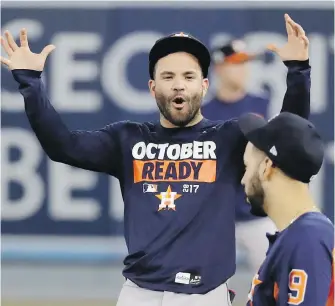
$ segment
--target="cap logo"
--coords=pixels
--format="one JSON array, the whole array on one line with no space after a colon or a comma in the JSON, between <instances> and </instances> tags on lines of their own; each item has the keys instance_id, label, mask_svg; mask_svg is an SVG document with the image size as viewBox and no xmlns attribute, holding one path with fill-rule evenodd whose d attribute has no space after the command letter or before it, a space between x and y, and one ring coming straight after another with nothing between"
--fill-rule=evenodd
<instances>
[{"instance_id":1,"label":"cap logo","mask_svg":"<svg viewBox=\"0 0 335 306\"><path fill-rule=\"evenodd\" d=\"M275 156L277 156L277 154L278 154L275 146L274 146L270 149L270 153Z\"/></svg>"},{"instance_id":2,"label":"cap logo","mask_svg":"<svg viewBox=\"0 0 335 306\"><path fill-rule=\"evenodd\" d=\"M179 37L190 37L188 35L182 32L178 33L177 33L172 36Z\"/></svg>"}]
</instances>

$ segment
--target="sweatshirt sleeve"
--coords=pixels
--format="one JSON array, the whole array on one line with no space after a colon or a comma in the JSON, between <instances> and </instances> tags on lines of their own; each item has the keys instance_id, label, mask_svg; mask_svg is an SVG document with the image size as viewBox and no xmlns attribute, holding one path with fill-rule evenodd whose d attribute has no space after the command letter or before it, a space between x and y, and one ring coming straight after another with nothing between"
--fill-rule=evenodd
<instances>
[{"instance_id":1,"label":"sweatshirt sleeve","mask_svg":"<svg viewBox=\"0 0 335 306\"><path fill-rule=\"evenodd\" d=\"M120 133L125 124L124 122L119 122L108 125L101 129L90 131L70 131L63 122L60 116L53 107L50 102L44 85L41 79L41 72L30 70L13 70L12 73L15 79L19 84L19 90L24 99L25 109L29 122L43 149L51 160L84 169L111 174L118 178L120 174L120 168L122 164L122 159L120 139Z\"/></svg>"}]
</instances>

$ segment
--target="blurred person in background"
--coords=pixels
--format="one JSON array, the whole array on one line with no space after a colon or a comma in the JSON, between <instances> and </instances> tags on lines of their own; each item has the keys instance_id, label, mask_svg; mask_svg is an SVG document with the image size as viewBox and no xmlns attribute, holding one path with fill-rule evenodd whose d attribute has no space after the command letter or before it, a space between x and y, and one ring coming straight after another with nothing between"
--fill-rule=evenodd
<instances>
[{"instance_id":1,"label":"blurred person in background","mask_svg":"<svg viewBox=\"0 0 335 306\"><path fill-rule=\"evenodd\" d=\"M214 64L214 71L217 85L215 98L202 107L202 112L205 118L212 120L228 120L232 118L236 118L246 113L256 113L266 119L270 102L265 95L261 96L248 93L247 88L247 84L249 76L249 62L258 59L263 54L252 54L245 51L246 45L243 40L233 40L228 43L220 46L212 51L212 61ZM265 236L265 232L275 232L275 227L272 221L268 218L261 218L254 216L250 213L250 207L246 201L246 197L242 185L237 194L237 200L235 209L236 223L236 232L237 246L247 258L248 264L253 271L256 271L263 260L268 246L268 241Z\"/></svg>"}]
</instances>

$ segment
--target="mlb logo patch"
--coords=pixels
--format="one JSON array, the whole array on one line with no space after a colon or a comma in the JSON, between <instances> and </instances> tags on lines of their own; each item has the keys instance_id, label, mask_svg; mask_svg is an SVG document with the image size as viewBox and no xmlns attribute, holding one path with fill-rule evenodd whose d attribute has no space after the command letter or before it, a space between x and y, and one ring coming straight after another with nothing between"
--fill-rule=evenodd
<instances>
[{"instance_id":1,"label":"mlb logo patch","mask_svg":"<svg viewBox=\"0 0 335 306\"><path fill-rule=\"evenodd\" d=\"M175 279L175 283L185 284L189 284L190 282L191 274L189 273L178 272L176 275Z\"/></svg>"},{"instance_id":2,"label":"mlb logo patch","mask_svg":"<svg viewBox=\"0 0 335 306\"><path fill-rule=\"evenodd\" d=\"M158 192L158 186L159 185L155 184L144 183L143 186L143 193L153 193Z\"/></svg>"}]
</instances>

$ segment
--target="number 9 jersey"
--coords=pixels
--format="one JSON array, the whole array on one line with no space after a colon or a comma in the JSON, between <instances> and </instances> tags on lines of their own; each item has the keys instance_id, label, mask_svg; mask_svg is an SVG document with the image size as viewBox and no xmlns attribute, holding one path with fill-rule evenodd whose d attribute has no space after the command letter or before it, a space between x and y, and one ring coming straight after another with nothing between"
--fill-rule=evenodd
<instances>
[{"instance_id":1,"label":"number 9 jersey","mask_svg":"<svg viewBox=\"0 0 335 306\"><path fill-rule=\"evenodd\" d=\"M328 218L322 214L317 212L310 212L302 215L293 222L284 230L273 235L267 234L269 241L269 248L266 254L266 257L257 274L254 276L248 298L247 306L282 306L290 305L313 306L334 306L334 226Z\"/></svg>"}]
</instances>

